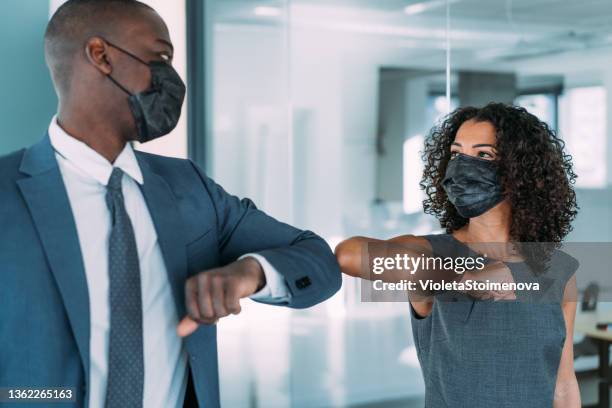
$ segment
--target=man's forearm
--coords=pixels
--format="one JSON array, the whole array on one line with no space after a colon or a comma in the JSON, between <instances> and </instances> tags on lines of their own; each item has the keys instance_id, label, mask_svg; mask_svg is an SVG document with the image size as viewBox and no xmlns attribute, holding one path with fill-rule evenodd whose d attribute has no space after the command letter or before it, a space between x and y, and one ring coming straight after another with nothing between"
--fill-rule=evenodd
<instances>
[{"instance_id":1,"label":"man's forearm","mask_svg":"<svg viewBox=\"0 0 612 408\"><path fill-rule=\"evenodd\" d=\"M287 306L294 308L304 308L313 306L331 297L341 287L341 276L339 267L333 254L325 241L312 232L306 231L290 245L283 247L263 250L257 253L265 258L278 272L284 276L289 292L289 298Z\"/></svg>"}]
</instances>

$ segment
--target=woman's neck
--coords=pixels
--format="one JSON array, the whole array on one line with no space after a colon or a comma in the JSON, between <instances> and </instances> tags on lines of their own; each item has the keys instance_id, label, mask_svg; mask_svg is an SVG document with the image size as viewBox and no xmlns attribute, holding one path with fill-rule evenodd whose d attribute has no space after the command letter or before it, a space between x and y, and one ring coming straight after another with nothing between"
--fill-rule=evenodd
<instances>
[{"instance_id":1,"label":"woman's neck","mask_svg":"<svg viewBox=\"0 0 612 408\"><path fill-rule=\"evenodd\" d=\"M507 201L503 201L480 216L472 218L466 226L464 230L466 241L473 242L510 242L510 237L511 215L510 206Z\"/></svg>"}]
</instances>

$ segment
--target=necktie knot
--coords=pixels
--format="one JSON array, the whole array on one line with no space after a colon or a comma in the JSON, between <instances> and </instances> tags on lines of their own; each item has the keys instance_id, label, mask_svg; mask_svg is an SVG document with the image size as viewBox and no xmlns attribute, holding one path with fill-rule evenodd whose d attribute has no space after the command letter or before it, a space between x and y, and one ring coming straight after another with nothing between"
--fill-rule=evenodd
<instances>
[{"instance_id":1,"label":"necktie knot","mask_svg":"<svg viewBox=\"0 0 612 408\"><path fill-rule=\"evenodd\" d=\"M120 168L116 167L114 167L108 182L107 187L108 189L121 191L122 180L123 172Z\"/></svg>"}]
</instances>

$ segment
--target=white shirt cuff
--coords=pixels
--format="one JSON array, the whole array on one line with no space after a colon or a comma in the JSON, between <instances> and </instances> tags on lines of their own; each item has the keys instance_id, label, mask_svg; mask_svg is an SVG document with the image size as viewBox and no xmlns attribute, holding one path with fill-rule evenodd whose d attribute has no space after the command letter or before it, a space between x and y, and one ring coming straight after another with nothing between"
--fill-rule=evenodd
<instances>
[{"instance_id":1,"label":"white shirt cuff","mask_svg":"<svg viewBox=\"0 0 612 408\"><path fill-rule=\"evenodd\" d=\"M275 267L268 262L263 256L252 253L248 253L239 257L239 260L247 257L251 257L257 260L262 267L266 280L266 284L262 289L250 296L251 299L255 300L273 302L281 302L289 300L290 296L288 289L283 276L277 271Z\"/></svg>"}]
</instances>

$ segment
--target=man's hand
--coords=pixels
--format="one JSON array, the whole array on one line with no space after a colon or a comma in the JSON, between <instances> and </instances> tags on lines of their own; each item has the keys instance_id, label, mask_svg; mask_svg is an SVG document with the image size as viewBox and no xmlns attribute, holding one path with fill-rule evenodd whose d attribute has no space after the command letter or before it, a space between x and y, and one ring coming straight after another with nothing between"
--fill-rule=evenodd
<instances>
[{"instance_id":1,"label":"man's hand","mask_svg":"<svg viewBox=\"0 0 612 408\"><path fill-rule=\"evenodd\" d=\"M475 281L484 282L488 281L498 283L512 283L514 280L511 272L507 265L502 262L495 262L485 266L486 267L481 270L466 271L461 281L471 280ZM517 298L513 290L502 291L504 290L497 291L493 290L489 291L479 291L473 290L466 292L473 297L482 300L491 299L496 300L512 300Z\"/></svg>"},{"instance_id":2,"label":"man's hand","mask_svg":"<svg viewBox=\"0 0 612 408\"><path fill-rule=\"evenodd\" d=\"M265 277L262 267L256 259L251 257L247 257L241 260L232 263L226 266L205 271L188 279L185 286L186 296L186 304L188 315L182 319L177 328L177 333L182 337L188 336L196 330L200 324L214 324L222 317L232 314L237 314L241 312L240 299L252 295L265 286Z\"/></svg>"}]
</instances>

